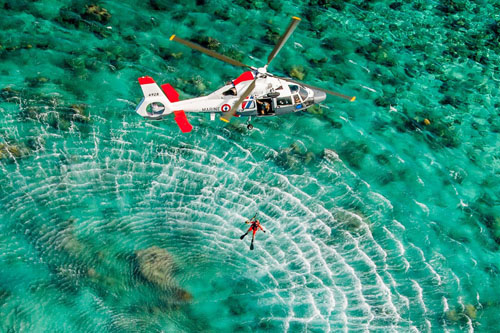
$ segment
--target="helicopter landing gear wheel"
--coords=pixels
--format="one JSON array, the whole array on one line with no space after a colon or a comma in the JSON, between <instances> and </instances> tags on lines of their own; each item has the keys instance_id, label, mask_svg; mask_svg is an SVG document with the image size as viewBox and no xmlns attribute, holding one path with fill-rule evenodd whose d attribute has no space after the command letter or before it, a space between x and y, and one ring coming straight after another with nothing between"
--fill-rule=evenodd
<instances>
[{"instance_id":1,"label":"helicopter landing gear wheel","mask_svg":"<svg viewBox=\"0 0 500 333\"><path fill-rule=\"evenodd\" d=\"M253 119L251 118L253 117L249 116L247 122L247 128L248 130L252 130L253 129L253 125L249 122Z\"/></svg>"}]
</instances>

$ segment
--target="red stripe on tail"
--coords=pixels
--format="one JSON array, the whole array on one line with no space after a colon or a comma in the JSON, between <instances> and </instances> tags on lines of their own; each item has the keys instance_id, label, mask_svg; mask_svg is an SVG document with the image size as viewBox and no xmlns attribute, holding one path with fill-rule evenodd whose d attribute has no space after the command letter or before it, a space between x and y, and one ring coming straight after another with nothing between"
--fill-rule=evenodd
<instances>
[{"instance_id":1,"label":"red stripe on tail","mask_svg":"<svg viewBox=\"0 0 500 333\"><path fill-rule=\"evenodd\" d=\"M175 118L174 119L182 132L187 133L191 131L193 127L192 126L188 121L188 120L183 110L177 110L179 111L174 111ZM179 95L177 91L169 84L167 83L168 84L163 84L161 87L163 91L167 97L170 102L178 102L179 100Z\"/></svg>"},{"instance_id":2,"label":"red stripe on tail","mask_svg":"<svg viewBox=\"0 0 500 333\"><path fill-rule=\"evenodd\" d=\"M139 84L141 85L155 83L155 82L152 77L147 76L142 77L138 78Z\"/></svg>"},{"instance_id":3,"label":"red stripe on tail","mask_svg":"<svg viewBox=\"0 0 500 333\"><path fill-rule=\"evenodd\" d=\"M187 133L191 131L193 127L192 126L188 121L188 120L183 110L180 111L174 111L175 117L174 119L183 133Z\"/></svg>"},{"instance_id":4,"label":"red stripe on tail","mask_svg":"<svg viewBox=\"0 0 500 333\"><path fill-rule=\"evenodd\" d=\"M170 102L175 102L179 101L179 95L175 89L169 84L167 83L168 84L163 84L161 87Z\"/></svg>"}]
</instances>

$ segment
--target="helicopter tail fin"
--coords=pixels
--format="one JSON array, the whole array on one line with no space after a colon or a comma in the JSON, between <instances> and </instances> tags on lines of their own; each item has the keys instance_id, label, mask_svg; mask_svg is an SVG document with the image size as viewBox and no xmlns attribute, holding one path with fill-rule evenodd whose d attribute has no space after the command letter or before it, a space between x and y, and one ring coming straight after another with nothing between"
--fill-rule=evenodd
<instances>
[{"instance_id":1,"label":"helicopter tail fin","mask_svg":"<svg viewBox=\"0 0 500 333\"><path fill-rule=\"evenodd\" d=\"M161 86L161 89L152 78L148 76L145 76L138 79L140 85L143 92L144 97L136 108L136 112L140 115L146 118L158 120L171 113L174 112L175 116L174 119L183 133L190 132L192 129L183 110L173 110L172 103L179 101L179 95L170 84L165 84Z\"/></svg>"},{"instance_id":2,"label":"helicopter tail fin","mask_svg":"<svg viewBox=\"0 0 500 333\"><path fill-rule=\"evenodd\" d=\"M171 103L164 93L152 78L148 76L145 76L138 79L140 85L143 92L144 97L136 108L136 112L140 115L146 118L155 119L160 119L164 116L171 113L173 111L170 107Z\"/></svg>"}]
</instances>

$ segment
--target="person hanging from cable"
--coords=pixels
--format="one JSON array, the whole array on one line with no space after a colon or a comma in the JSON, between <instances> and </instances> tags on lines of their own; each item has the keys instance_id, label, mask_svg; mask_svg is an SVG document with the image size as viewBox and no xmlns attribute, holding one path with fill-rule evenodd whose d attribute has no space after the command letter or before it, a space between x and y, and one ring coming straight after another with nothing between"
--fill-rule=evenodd
<instances>
[{"instance_id":1,"label":"person hanging from cable","mask_svg":"<svg viewBox=\"0 0 500 333\"><path fill-rule=\"evenodd\" d=\"M251 224L250 228L248 229L246 233L241 236L240 237L241 241L250 231L253 231L251 244L250 246L250 250L253 250L254 248L253 242L254 242L255 235L258 230L259 229L263 231L264 233L266 232L261 225L260 222L256 217L257 214L255 214L253 218L244 222L247 224Z\"/></svg>"}]
</instances>

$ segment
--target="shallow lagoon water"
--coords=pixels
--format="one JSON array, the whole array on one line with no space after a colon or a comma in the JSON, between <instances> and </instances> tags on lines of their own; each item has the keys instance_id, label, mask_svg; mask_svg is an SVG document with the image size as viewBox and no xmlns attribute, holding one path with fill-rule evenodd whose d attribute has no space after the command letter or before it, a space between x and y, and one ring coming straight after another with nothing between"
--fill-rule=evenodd
<instances>
[{"instance_id":1,"label":"shallow lagoon water","mask_svg":"<svg viewBox=\"0 0 500 333\"><path fill-rule=\"evenodd\" d=\"M155 0L144 3L102 1L95 15L86 1L1 1L0 22L0 220L0 305L2 331L170 332L227 331L491 331L497 328L500 230L499 209L499 50L500 3L492 1L370 2L359 1L294 3L286 2L202 1L173 4ZM238 119L228 126L201 116L187 115L195 128L190 135L181 134L172 119L149 123L133 112L142 95L136 78L148 74L160 83L171 83L185 99L209 92L241 74L239 70L168 41L171 34L194 40L252 65L262 65L293 14L303 19L269 70L275 74L303 76L304 82L358 96L354 104L330 97L314 112L254 120L251 133ZM239 238L246 228L243 222L257 211L268 233L258 234L253 253ZM142 266L147 248L157 254L148 267ZM148 269L164 272L158 280Z\"/></svg>"}]
</instances>

